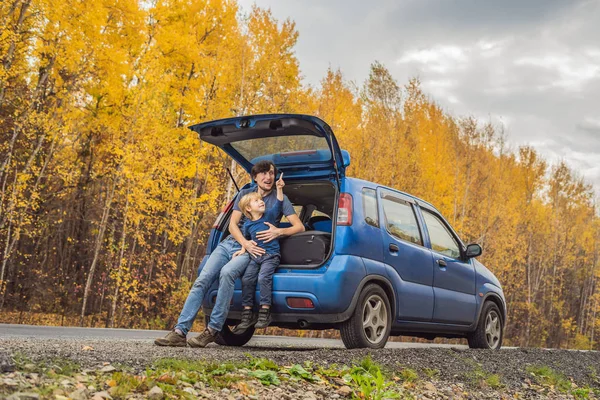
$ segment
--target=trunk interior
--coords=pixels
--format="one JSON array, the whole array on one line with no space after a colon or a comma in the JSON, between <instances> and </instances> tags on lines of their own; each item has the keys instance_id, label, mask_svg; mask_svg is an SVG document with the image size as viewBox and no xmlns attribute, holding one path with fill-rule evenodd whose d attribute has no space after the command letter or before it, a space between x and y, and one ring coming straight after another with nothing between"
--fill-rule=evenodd
<instances>
[{"instance_id":1,"label":"trunk interior","mask_svg":"<svg viewBox=\"0 0 600 400\"><path fill-rule=\"evenodd\" d=\"M296 213L304 225L306 231L280 240L281 258L280 268L316 268L329 258L333 241L335 218L334 212L336 208L337 192L335 185L328 181L312 181L310 182L286 182L284 192L294 206ZM229 235L228 227L231 211L223 223L223 239ZM287 227L291 225L284 216L281 221L280 227Z\"/></svg>"}]
</instances>

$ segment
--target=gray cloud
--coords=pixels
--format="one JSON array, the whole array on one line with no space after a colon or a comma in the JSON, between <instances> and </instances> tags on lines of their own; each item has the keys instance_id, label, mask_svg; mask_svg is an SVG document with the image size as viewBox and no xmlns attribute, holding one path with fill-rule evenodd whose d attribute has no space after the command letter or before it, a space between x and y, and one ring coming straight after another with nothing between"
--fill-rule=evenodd
<instances>
[{"instance_id":1,"label":"gray cloud","mask_svg":"<svg viewBox=\"0 0 600 400\"><path fill-rule=\"evenodd\" d=\"M300 36L296 50L306 83L317 86L329 66L341 69L347 78L361 84L368 76L370 64L375 60L383 62L401 85L414 76L420 77L424 88L438 103L455 115L472 115L504 124L513 147L530 143L551 162L564 160L600 190L600 35L600 0L563 1L559 0L515 0L493 1L465 0L388 0L366 3L358 1L327 1L309 0L301 3L284 0L256 0L258 6L271 8L275 17L281 19L290 18L296 21ZM241 0L242 7L248 10L252 0Z\"/></svg>"}]
</instances>

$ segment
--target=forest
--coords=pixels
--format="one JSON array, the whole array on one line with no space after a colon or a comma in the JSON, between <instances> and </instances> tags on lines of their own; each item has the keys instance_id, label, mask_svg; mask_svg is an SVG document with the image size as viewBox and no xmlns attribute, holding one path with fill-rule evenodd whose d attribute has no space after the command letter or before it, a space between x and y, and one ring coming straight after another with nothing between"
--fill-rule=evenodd
<instances>
[{"instance_id":1,"label":"forest","mask_svg":"<svg viewBox=\"0 0 600 400\"><path fill-rule=\"evenodd\" d=\"M232 0L62 0L7 0L0 2L0 322L18 323L170 329L175 321L202 259L209 231L223 205L234 193L227 170L232 162L223 152L200 141L187 126L203 121L239 115L289 112L317 115L331 125L341 145L353 157L348 175L387 185L428 200L444 214L465 242L477 242L484 248L480 259L503 283L509 314L504 338L507 345L599 349L600 221L594 188L563 162L551 164L532 147L513 147L503 126L469 116L454 116L423 91L418 78L399 83L385 66L373 59L366 82L348 82L342 70L326 70L317 88L304 83L294 48L300 33L292 20L277 21L269 10L254 7L244 14ZM244 171L233 167L237 181L249 181Z\"/></svg>"}]
</instances>

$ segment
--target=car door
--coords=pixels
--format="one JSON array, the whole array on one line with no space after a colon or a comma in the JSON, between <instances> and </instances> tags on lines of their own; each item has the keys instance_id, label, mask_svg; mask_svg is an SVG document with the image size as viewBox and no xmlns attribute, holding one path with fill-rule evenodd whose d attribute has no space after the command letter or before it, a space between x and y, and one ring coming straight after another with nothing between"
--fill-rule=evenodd
<instances>
[{"instance_id":1,"label":"car door","mask_svg":"<svg viewBox=\"0 0 600 400\"><path fill-rule=\"evenodd\" d=\"M399 287L396 287L398 299L398 320L431 321L433 312L434 298L433 287L433 261L431 251L423 245L423 237L416 217L414 200L407 196L385 189L379 188L380 213L383 217L382 229L384 262L392 267L397 273L400 279Z\"/></svg>"},{"instance_id":2,"label":"car door","mask_svg":"<svg viewBox=\"0 0 600 400\"><path fill-rule=\"evenodd\" d=\"M474 320L476 311L475 272L471 259L464 258L461 244L449 226L441 216L432 210L421 208L423 218L427 231L434 260L433 289L435 296L435 302L433 316L433 321L438 322L460 324L471 324Z\"/></svg>"}]
</instances>

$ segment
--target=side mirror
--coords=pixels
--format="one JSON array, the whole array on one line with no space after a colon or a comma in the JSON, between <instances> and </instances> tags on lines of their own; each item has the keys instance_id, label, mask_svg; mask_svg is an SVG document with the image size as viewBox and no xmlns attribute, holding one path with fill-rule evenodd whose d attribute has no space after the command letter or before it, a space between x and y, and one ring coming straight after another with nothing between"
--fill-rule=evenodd
<instances>
[{"instance_id":1,"label":"side mirror","mask_svg":"<svg viewBox=\"0 0 600 400\"><path fill-rule=\"evenodd\" d=\"M480 245L476 244L470 244L467 246L466 253L466 257L468 258L472 258L480 256L482 253L482 249Z\"/></svg>"}]
</instances>

